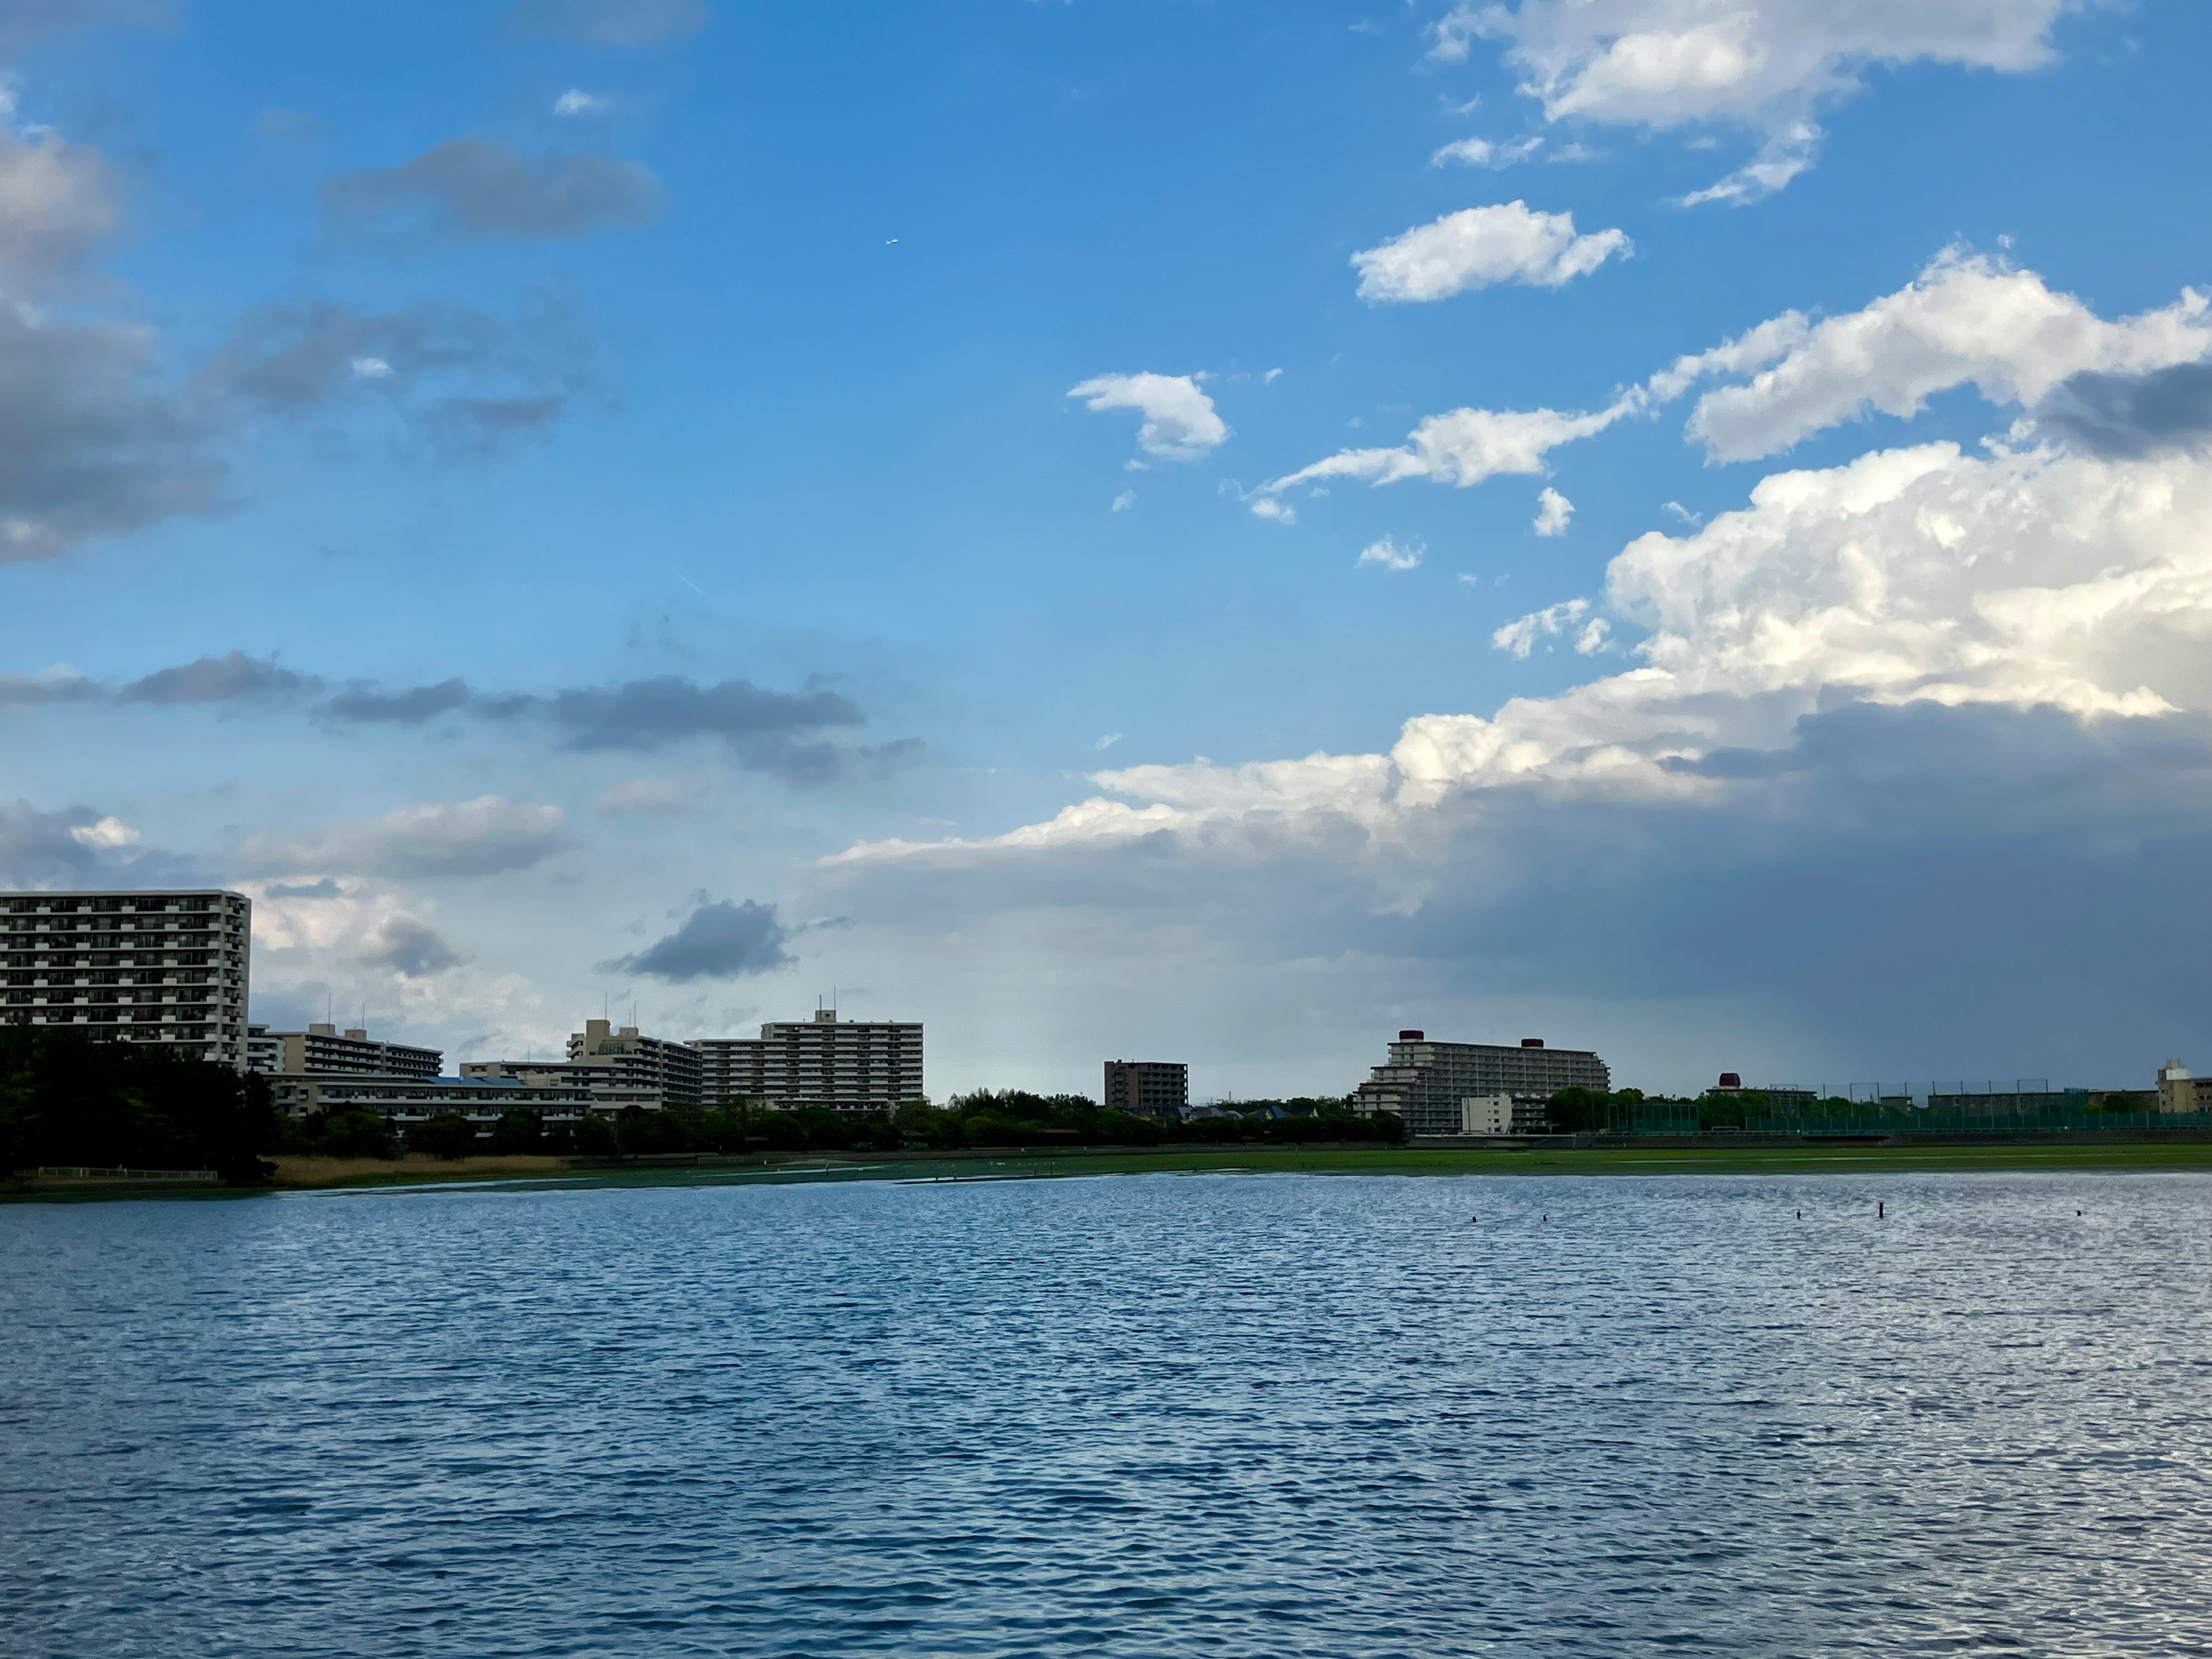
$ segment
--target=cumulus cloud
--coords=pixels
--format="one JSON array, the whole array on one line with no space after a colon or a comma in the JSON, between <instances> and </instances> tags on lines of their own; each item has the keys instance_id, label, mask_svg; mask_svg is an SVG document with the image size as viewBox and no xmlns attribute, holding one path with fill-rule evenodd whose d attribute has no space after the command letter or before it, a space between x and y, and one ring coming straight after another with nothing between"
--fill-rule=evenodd
<instances>
[{"instance_id":1,"label":"cumulus cloud","mask_svg":"<svg viewBox=\"0 0 2212 1659\"><path fill-rule=\"evenodd\" d=\"M1547 487L1540 491L1539 511L1532 526L1538 536L1555 537L1563 533L1568 526L1574 511L1573 503L1556 489Z\"/></svg>"},{"instance_id":2,"label":"cumulus cloud","mask_svg":"<svg viewBox=\"0 0 2212 1659\"><path fill-rule=\"evenodd\" d=\"M1758 136L1762 150L1753 164L1693 200L1747 201L1779 188L1811 162L1820 138L1815 112L1856 93L1867 67L1927 61L2014 74L2051 62L2050 30L2060 15L2084 8L2088 0L1522 0L1517 6L1462 0L1434 28L1434 55L1463 60L1476 39L1500 39L1525 94L1540 100L1547 118L1668 130L1711 124L1732 125Z\"/></svg>"},{"instance_id":3,"label":"cumulus cloud","mask_svg":"<svg viewBox=\"0 0 2212 1659\"><path fill-rule=\"evenodd\" d=\"M471 960L434 930L413 916L397 914L384 917L364 942L360 959L368 965L388 969L405 978L425 978L442 974Z\"/></svg>"},{"instance_id":4,"label":"cumulus cloud","mask_svg":"<svg viewBox=\"0 0 2212 1659\"><path fill-rule=\"evenodd\" d=\"M1190 460L1201 459L1219 447L1231 434L1209 396L1192 376L1142 374L1100 375L1071 388L1066 396L1086 399L1085 407L1093 411L1128 410L1139 412L1143 417L1139 432L1139 445L1146 453L1164 459Z\"/></svg>"},{"instance_id":5,"label":"cumulus cloud","mask_svg":"<svg viewBox=\"0 0 2212 1659\"><path fill-rule=\"evenodd\" d=\"M596 45L635 47L690 36L703 27L709 15L703 0L519 0L511 15L512 25L524 33L577 40Z\"/></svg>"},{"instance_id":6,"label":"cumulus cloud","mask_svg":"<svg viewBox=\"0 0 2212 1659\"><path fill-rule=\"evenodd\" d=\"M1624 418L1651 414L1708 381L1735 381L1703 392L1686 426L1714 460L1743 460L1776 453L1820 431L1877 412L1911 418L1941 392L1970 384L1991 404L2031 410L2053 434L2094 447L2097 399L2109 404L2136 378L2212 359L2212 301L2190 289L2172 305L2110 323L2074 296L2052 291L2037 274L1953 249L1938 256L1911 283L1857 311L1816 321L1798 312L1785 313L1703 352L1685 355L1592 413L1461 409L1423 420L1401 447L1345 450L1261 487L1252 510L1271 516L1275 498L1297 485L1344 476L1385 484L1414 477L1467 487L1500 474L1540 474L1552 449L1599 434ZM2143 384L2177 407L2186 402L2188 374Z\"/></svg>"},{"instance_id":7,"label":"cumulus cloud","mask_svg":"<svg viewBox=\"0 0 2212 1659\"><path fill-rule=\"evenodd\" d=\"M409 806L374 819L333 824L307 836L289 840L266 834L250 838L241 852L248 866L269 871L398 878L489 876L534 866L567 844L564 816L557 807L513 801L489 793L467 802Z\"/></svg>"},{"instance_id":8,"label":"cumulus cloud","mask_svg":"<svg viewBox=\"0 0 2212 1659\"><path fill-rule=\"evenodd\" d=\"M1352 256L1360 276L1358 295L1370 301L1433 301L1501 283L1557 288L1632 250L1628 238L1617 228L1577 235L1571 214L1538 212L1519 199L1508 204L1463 210L1407 232L1389 242Z\"/></svg>"},{"instance_id":9,"label":"cumulus cloud","mask_svg":"<svg viewBox=\"0 0 2212 1659\"><path fill-rule=\"evenodd\" d=\"M1386 536L1363 548L1356 562L1358 567L1373 566L1393 571L1405 571L1418 568L1425 555L1425 546L1417 542L1401 544L1391 537Z\"/></svg>"},{"instance_id":10,"label":"cumulus cloud","mask_svg":"<svg viewBox=\"0 0 2212 1659\"><path fill-rule=\"evenodd\" d=\"M2073 296L2051 291L2037 274L1954 252L1940 257L1908 286L1856 312L1812 324L1795 316L1766 325L1751 345L1723 347L1744 365L1771 352L1774 359L1746 384L1708 392L1696 405L1688 428L1719 459L1743 459L1776 453L1818 430L1874 412L1911 417L1941 392L1969 383L1992 404L2033 405L2070 378L2085 372L2136 373L2199 360L2212 351L2212 320L2205 295L2189 290L2175 304L2115 323L2104 321Z\"/></svg>"},{"instance_id":11,"label":"cumulus cloud","mask_svg":"<svg viewBox=\"0 0 2212 1659\"><path fill-rule=\"evenodd\" d=\"M2079 1052L2109 1060L2130 1040L2196 1016L2166 981L2188 958L2160 941L2212 923L2197 871L2212 846L2212 459L2186 447L2110 458L2051 446L1966 452L1933 443L1763 478L1743 504L1692 532L1639 537L1609 567L1603 608L1560 606L1522 636L1608 650L1590 624L1611 619L1638 641L1625 667L1554 695L1513 698L1485 713L1417 715L1387 752L1100 771L1095 792L1051 817L980 840L860 845L827 862L820 878L880 916L895 910L950 936L1006 937L993 916L1074 916L1156 939L1164 921L1204 907L1207 953L1148 970L1177 986L1215 982L1250 963L1346 963L1317 998L1338 1006L1358 963L1404 964L1401 995L1567 999L1583 1030L1621 1030L1653 996L1741 999L1693 1018L1837 1042L1861 1054L1872 1032L1911 1048L1923 1075L1972 1054L2039 1055L2069 999L2087 996L2110 1025ZM1960 951L1992 995L1960 999ZM1907 937L1941 944L1919 959L1898 944Z\"/></svg>"},{"instance_id":12,"label":"cumulus cloud","mask_svg":"<svg viewBox=\"0 0 2212 1659\"><path fill-rule=\"evenodd\" d=\"M569 239L606 228L636 228L657 221L665 209L665 191L651 173L639 164L583 152L526 156L494 140L471 137L446 141L398 167L366 170L325 179L319 192L331 224L345 232L404 246L434 241L534 240Z\"/></svg>"},{"instance_id":13,"label":"cumulus cloud","mask_svg":"<svg viewBox=\"0 0 2212 1659\"><path fill-rule=\"evenodd\" d=\"M2141 456L2160 447L2200 446L2212 434L2212 363L2193 362L2132 374L2087 371L2068 377L2038 410L2035 423L2039 430L2099 455Z\"/></svg>"},{"instance_id":14,"label":"cumulus cloud","mask_svg":"<svg viewBox=\"0 0 2212 1659\"><path fill-rule=\"evenodd\" d=\"M145 845L140 832L118 817L81 805L46 811L21 799L12 802L0 801L0 887L23 889L118 885L176 886L204 883L206 875L191 860Z\"/></svg>"},{"instance_id":15,"label":"cumulus cloud","mask_svg":"<svg viewBox=\"0 0 2212 1659\"><path fill-rule=\"evenodd\" d=\"M677 929L643 951L601 964L603 970L634 974L678 983L729 979L766 973L797 961L786 947L790 934L779 918L775 906L749 902L701 902Z\"/></svg>"}]
</instances>

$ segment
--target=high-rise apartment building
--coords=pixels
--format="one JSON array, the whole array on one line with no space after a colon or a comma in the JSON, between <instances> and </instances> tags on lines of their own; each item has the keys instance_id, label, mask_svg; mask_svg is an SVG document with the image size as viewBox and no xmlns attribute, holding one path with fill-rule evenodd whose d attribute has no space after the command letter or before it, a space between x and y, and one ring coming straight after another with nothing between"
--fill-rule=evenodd
<instances>
[{"instance_id":1,"label":"high-rise apartment building","mask_svg":"<svg viewBox=\"0 0 2212 1659\"><path fill-rule=\"evenodd\" d=\"M645 1036L634 1026L613 1027L608 1019L586 1020L584 1031L570 1035L567 1043L569 1067L602 1069L609 1086L649 1091L660 1097L669 1108L685 1109L702 1104L702 1060L698 1050L690 1044Z\"/></svg>"},{"instance_id":2,"label":"high-rise apartment building","mask_svg":"<svg viewBox=\"0 0 2212 1659\"><path fill-rule=\"evenodd\" d=\"M1430 1042L1422 1030L1408 1030L1389 1046L1389 1057L1357 1091L1353 1109L1364 1116L1391 1113L1403 1119L1411 1134L1452 1134L1462 1132L1462 1101L1477 1097L1516 1096L1544 1097L1567 1087L1610 1092L1609 1070L1594 1052L1549 1048L1541 1039L1523 1039L1516 1046Z\"/></svg>"},{"instance_id":3,"label":"high-rise apartment building","mask_svg":"<svg viewBox=\"0 0 2212 1659\"><path fill-rule=\"evenodd\" d=\"M1103 1108L1148 1118L1179 1119L1189 1104L1188 1066L1182 1063L1108 1060L1104 1064Z\"/></svg>"},{"instance_id":4,"label":"high-rise apartment building","mask_svg":"<svg viewBox=\"0 0 2212 1659\"><path fill-rule=\"evenodd\" d=\"M753 1099L783 1111L815 1107L843 1112L883 1112L924 1097L923 1026L919 1023L839 1020L835 1010L818 1010L810 1021L763 1024L759 1039L702 1039L691 1045L702 1057L702 1085L708 1101Z\"/></svg>"},{"instance_id":5,"label":"high-rise apartment building","mask_svg":"<svg viewBox=\"0 0 2212 1659\"><path fill-rule=\"evenodd\" d=\"M273 1031L264 1025L249 1025L246 1062L250 1070L273 1075L336 1075L431 1079L441 1076L443 1055L441 1050L369 1039L364 1028L350 1028L341 1033L333 1024L316 1023L300 1031Z\"/></svg>"},{"instance_id":6,"label":"high-rise apartment building","mask_svg":"<svg viewBox=\"0 0 2212 1659\"><path fill-rule=\"evenodd\" d=\"M89 1038L160 1045L243 1069L246 1060L251 904L243 894L216 890L178 891L40 892L0 896L0 953L4 955L5 1000L0 1014L9 1024L70 1029Z\"/></svg>"}]
</instances>

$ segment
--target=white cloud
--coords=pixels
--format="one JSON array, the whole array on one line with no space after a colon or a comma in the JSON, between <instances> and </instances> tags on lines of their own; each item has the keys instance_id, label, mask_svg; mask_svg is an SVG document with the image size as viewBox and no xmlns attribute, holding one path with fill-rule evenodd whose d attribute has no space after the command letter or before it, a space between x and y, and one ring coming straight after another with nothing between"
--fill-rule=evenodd
<instances>
[{"instance_id":1,"label":"white cloud","mask_svg":"<svg viewBox=\"0 0 2212 1659\"><path fill-rule=\"evenodd\" d=\"M2212 351L2212 320L2204 295L2190 290L2173 305L2114 323L2105 322L2072 295L2053 293L2034 272L2013 270L1984 258L1946 253L1904 289L1858 311L1810 325L1793 313L1745 337L1741 359L1717 365L1728 369L1771 360L1748 384L1709 392L1696 406L1689 428L1717 459L1743 459L1778 453L1813 433L1872 411L1910 417L1938 392L1970 383L1993 404L2033 405L2069 377L2086 370L2136 372L2201 360ZM1743 343L1730 343L1705 359L1739 350ZM1686 359L1668 374L1678 378L1697 359Z\"/></svg>"},{"instance_id":2,"label":"white cloud","mask_svg":"<svg viewBox=\"0 0 2212 1659\"><path fill-rule=\"evenodd\" d=\"M1708 769L1715 756L1788 745L1800 721L1845 705L2057 711L2074 720L2140 720L2212 708L2212 461L2184 451L2113 461L2041 448L1974 456L1940 444L1870 453L1844 466L1769 476L1742 507L1679 538L1652 532L1628 545L1608 568L1607 608L1645 632L1638 665L1549 697L1512 699L1491 715L1425 714L1409 720L1390 752L1219 767L1203 763L1099 775L1104 796L986 842L858 847L840 859L978 856L1167 833L1218 839L1317 813L1388 837L1448 798L1540 783L1601 799L1721 805L1726 775ZM1518 657L1580 625L1577 646L1601 649L1589 601L1577 599L1499 628L1492 643Z\"/></svg>"},{"instance_id":3,"label":"white cloud","mask_svg":"<svg viewBox=\"0 0 2212 1659\"><path fill-rule=\"evenodd\" d=\"M1599 653L1607 647L1612 629L1610 623L1603 617L1594 617L1587 623L1577 636L1575 646L1577 653L1587 656Z\"/></svg>"},{"instance_id":4,"label":"white cloud","mask_svg":"<svg viewBox=\"0 0 2212 1659\"><path fill-rule=\"evenodd\" d=\"M1335 477L1366 478L1376 485L1419 478L1467 488L1500 474L1531 475L1540 473L1550 450L1597 433L1642 406L1633 399L1623 399L1606 410L1589 414L1565 413L1547 409L1523 412L1462 409L1425 419L1400 447L1344 451L1262 486L1262 501L1301 484Z\"/></svg>"},{"instance_id":5,"label":"white cloud","mask_svg":"<svg viewBox=\"0 0 2212 1659\"><path fill-rule=\"evenodd\" d=\"M1492 647L1508 653L1517 659L1527 659L1539 638L1559 636L1568 626L1580 620L1589 610L1589 601L1578 598L1530 613L1499 627L1492 633Z\"/></svg>"},{"instance_id":6,"label":"white cloud","mask_svg":"<svg viewBox=\"0 0 2212 1659\"><path fill-rule=\"evenodd\" d=\"M116 851L142 844L140 833L117 817L108 815L92 823L73 827L69 832L70 838L82 846L101 851Z\"/></svg>"},{"instance_id":7,"label":"white cloud","mask_svg":"<svg viewBox=\"0 0 2212 1659\"><path fill-rule=\"evenodd\" d=\"M1556 288L1597 269L1609 258L1632 252L1630 240L1618 228L1577 235L1571 214L1537 212L1519 199L1512 203L1459 210L1352 258L1360 274L1358 295L1370 301L1433 301L1504 282Z\"/></svg>"},{"instance_id":8,"label":"white cloud","mask_svg":"<svg viewBox=\"0 0 2212 1659\"><path fill-rule=\"evenodd\" d=\"M2037 274L1951 251L1938 257L1911 284L1856 312L1816 322L1789 311L1701 353L1686 355L1596 411L1457 410L1425 419L1400 447L1345 450L1261 487L1253 510L1273 516L1266 503L1294 486L1336 477L1361 477L1380 485L1418 477L1466 488L1499 475L1540 475L1552 449L1599 434L1625 417L1650 413L1707 380L1743 380L1707 392L1693 408L1687 429L1715 460L1746 460L1776 453L1816 432L1875 410L1909 418L1937 393L1969 383L1997 406L2033 407L2081 373L2136 374L2212 358L2212 301L2191 289L2171 306L2107 323L2073 296L2052 292Z\"/></svg>"},{"instance_id":9,"label":"white cloud","mask_svg":"<svg viewBox=\"0 0 2212 1659\"><path fill-rule=\"evenodd\" d=\"M610 100L601 95L590 93L579 88L571 88L562 93L552 104L552 112L558 117L575 118L604 113L610 106Z\"/></svg>"},{"instance_id":10,"label":"white cloud","mask_svg":"<svg viewBox=\"0 0 2212 1659\"><path fill-rule=\"evenodd\" d=\"M356 379L364 380L379 380L392 378L394 371L390 362L385 359L374 356L361 356L350 360L349 368Z\"/></svg>"},{"instance_id":11,"label":"white cloud","mask_svg":"<svg viewBox=\"0 0 2212 1659\"><path fill-rule=\"evenodd\" d=\"M1287 525L1295 524L1297 514L1294 507L1271 495L1261 495L1251 501L1249 509L1253 514L1266 520Z\"/></svg>"},{"instance_id":12,"label":"white cloud","mask_svg":"<svg viewBox=\"0 0 2212 1659\"><path fill-rule=\"evenodd\" d=\"M1532 526L1535 533L1543 537L1555 537L1563 533L1568 526L1575 509L1572 502L1556 489L1547 487L1541 490L1539 498L1539 512Z\"/></svg>"},{"instance_id":13,"label":"white cloud","mask_svg":"<svg viewBox=\"0 0 2212 1659\"><path fill-rule=\"evenodd\" d=\"M1085 398L1089 410L1133 410L1143 415L1138 444L1146 453L1166 459L1186 460L1202 459L1231 435L1210 398L1193 376L1142 374L1101 375L1071 388L1066 396Z\"/></svg>"},{"instance_id":14,"label":"white cloud","mask_svg":"<svg viewBox=\"0 0 2212 1659\"><path fill-rule=\"evenodd\" d=\"M1476 38L1502 39L1525 94L1540 100L1547 117L1667 130L1717 122L1759 134L1762 152L1751 166L1692 200L1747 201L1780 187L1810 163L1820 138L1814 112L1855 93L1866 66L1928 61L2015 74L2051 62L2050 28L2060 15L2085 8L2091 0L1523 0L1516 7L1465 0L1435 27L1433 55L1450 62L1464 59Z\"/></svg>"},{"instance_id":15,"label":"white cloud","mask_svg":"<svg viewBox=\"0 0 2212 1659\"><path fill-rule=\"evenodd\" d=\"M241 851L249 865L269 871L407 877L490 875L537 865L565 843L563 815L557 807L513 801L489 794L464 803L422 805L401 809L379 818L332 825L306 837L289 842L270 835L254 836Z\"/></svg>"},{"instance_id":16,"label":"white cloud","mask_svg":"<svg viewBox=\"0 0 2212 1659\"><path fill-rule=\"evenodd\" d=\"M1376 566L1392 571L1407 571L1419 567L1426 553L1425 545L1418 542L1400 544L1391 537L1386 536L1364 548L1356 560L1356 567Z\"/></svg>"},{"instance_id":17,"label":"white cloud","mask_svg":"<svg viewBox=\"0 0 2212 1659\"><path fill-rule=\"evenodd\" d=\"M1114 732L1102 735L1092 745L1094 751L1102 753L1122 741L1124 734L1119 732Z\"/></svg>"},{"instance_id":18,"label":"white cloud","mask_svg":"<svg viewBox=\"0 0 2212 1659\"><path fill-rule=\"evenodd\" d=\"M1454 164L1498 170L1528 160L1546 142L1540 136L1528 136L1516 141L1498 142L1472 137L1450 143L1438 149L1431 157L1431 165L1439 167Z\"/></svg>"},{"instance_id":19,"label":"white cloud","mask_svg":"<svg viewBox=\"0 0 2212 1659\"><path fill-rule=\"evenodd\" d=\"M1127 513L1134 504L1136 497L1134 490L1124 490L1117 495L1110 503L1109 511L1115 514Z\"/></svg>"}]
</instances>

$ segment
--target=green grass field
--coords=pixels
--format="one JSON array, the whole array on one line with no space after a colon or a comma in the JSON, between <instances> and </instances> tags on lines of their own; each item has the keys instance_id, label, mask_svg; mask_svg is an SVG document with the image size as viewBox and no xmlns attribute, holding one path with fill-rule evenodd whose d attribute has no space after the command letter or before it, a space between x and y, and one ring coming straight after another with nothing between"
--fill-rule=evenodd
<instances>
[{"instance_id":1,"label":"green grass field","mask_svg":"<svg viewBox=\"0 0 2212 1659\"><path fill-rule=\"evenodd\" d=\"M1840 1175L1937 1172L2212 1172L2212 1144L2081 1146L1661 1149L1522 1152L1391 1148L1348 1150L1252 1147L1182 1151L976 1154L956 1157L889 1158L861 1153L793 1156L772 1164L670 1169L601 1169L567 1177L610 1184L849 1181L972 1182L1170 1173L1540 1176L1551 1176Z\"/></svg>"}]
</instances>

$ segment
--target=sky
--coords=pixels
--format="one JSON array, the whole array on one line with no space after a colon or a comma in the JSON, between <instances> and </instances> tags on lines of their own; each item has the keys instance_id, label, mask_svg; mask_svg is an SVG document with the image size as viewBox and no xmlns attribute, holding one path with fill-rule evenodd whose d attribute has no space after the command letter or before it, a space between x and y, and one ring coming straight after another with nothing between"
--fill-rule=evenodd
<instances>
[{"instance_id":1,"label":"sky","mask_svg":"<svg viewBox=\"0 0 2212 1659\"><path fill-rule=\"evenodd\" d=\"M2143 1088L2170 1055L2212 1066L2203 939L2212 934L2212 12L2182 0L950 0L859 9L724 0L0 0L0 885L231 885L255 899L254 1018L356 1024L465 1060L544 1056L603 1012L666 1036L736 1036L833 1001L848 1018L924 1020L933 1096L983 1086L1096 1091L1106 1057L1187 1060L1198 1098L1346 1092L1406 1025L1440 1038L1597 1048L1622 1086L1990 1080Z\"/></svg>"}]
</instances>

